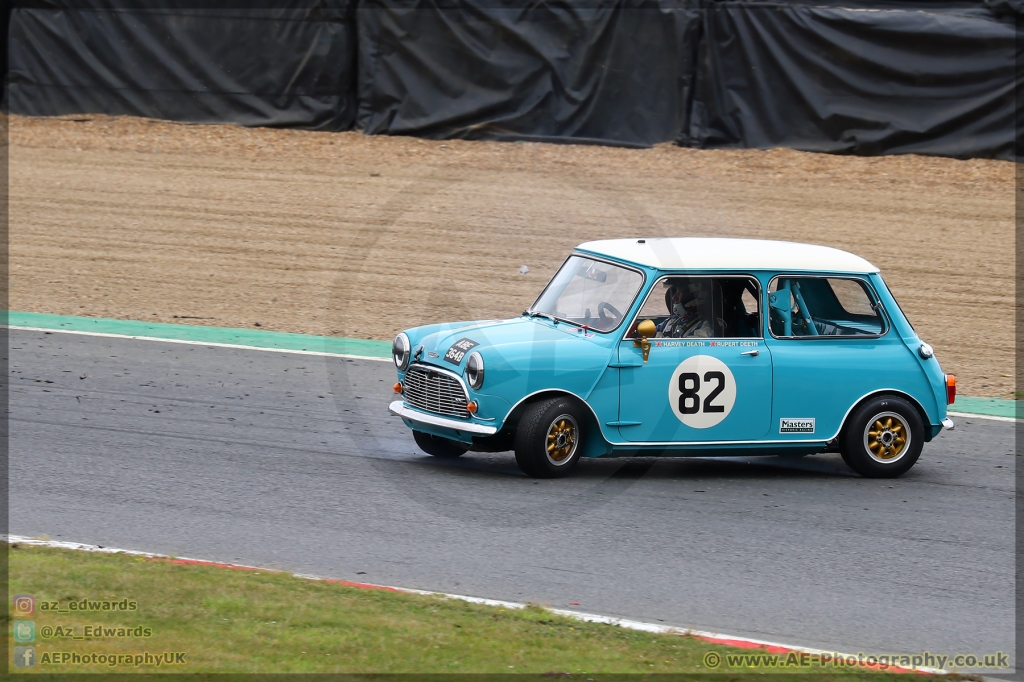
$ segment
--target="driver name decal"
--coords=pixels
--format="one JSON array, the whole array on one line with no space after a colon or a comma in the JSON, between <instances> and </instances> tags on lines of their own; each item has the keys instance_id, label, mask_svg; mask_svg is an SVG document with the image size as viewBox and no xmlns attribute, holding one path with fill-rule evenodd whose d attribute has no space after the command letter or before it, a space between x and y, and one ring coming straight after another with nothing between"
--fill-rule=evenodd
<instances>
[{"instance_id":1,"label":"driver name decal","mask_svg":"<svg viewBox=\"0 0 1024 682\"><path fill-rule=\"evenodd\" d=\"M446 352L443 359L448 362L455 365L459 365L467 353L475 347L479 345L479 343L467 338L462 338L453 344Z\"/></svg>"},{"instance_id":2,"label":"driver name decal","mask_svg":"<svg viewBox=\"0 0 1024 682\"><path fill-rule=\"evenodd\" d=\"M760 345L758 341L669 341L656 340L652 343L656 347L756 347Z\"/></svg>"},{"instance_id":3,"label":"driver name decal","mask_svg":"<svg viewBox=\"0 0 1024 682\"><path fill-rule=\"evenodd\" d=\"M680 421L688 427L700 429L709 428L718 424L728 416L735 403L737 388L733 374L727 365L716 357L705 355L696 355L688 358L678 365L670 377L668 389L668 396L672 410Z\"/></svg>"}]
</instances>

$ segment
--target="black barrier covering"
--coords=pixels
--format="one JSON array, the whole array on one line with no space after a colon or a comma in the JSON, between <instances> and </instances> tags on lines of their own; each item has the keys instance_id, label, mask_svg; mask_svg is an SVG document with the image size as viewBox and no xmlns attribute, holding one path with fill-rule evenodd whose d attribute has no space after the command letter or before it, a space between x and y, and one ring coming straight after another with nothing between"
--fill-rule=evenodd
<instances>
[{"instance_id":1,"label":"black barrier covering","mask_svg":"<svg viewBox=\"0 0 1024 682\"><path fill-rule=\"evenodd\" d=\"M862 154L919 153L964 157L1013 158L1015 115L1014 91L1015 39L1013 19L976 3L912 3L867 6L853 3L716 2L706 8L699 72L690 125L680 139L682 146L762 148L785 146L803 150Z\"/></svg>"},{"instance_id":2,"label":"black barrier covering","mask_svg":"<svg viewBox=\"0 0 1024 682\"><path fill-rule=\"evenodd\" d=\"M8 105L12 113L31 115L94 113L140 116L191 122L230 122L244 125L281 126L334 130L350 129L355 117L355 37L349 0L295 3L282 0L262 9L256 2L242 8L194 2L72 2L41 2L13 9L10 30Z\"/></svg>"},{"instance_id":3,"label":"black barrier covering","mask_svg":"<svg viewBox=\"0 0 1024 682\"><path fill-rule=\"evenodd\" d=\"M359 126L368 133L409 134L434 138L511 139L569 138L644 145L676 139L684 126L693 75L700 11L695 0L627 0L623 2L517 2L467 1L440 5L433 0L412 1L362 0L357 11L359 43Z\"/></svg>"},{"instance_id":4,"label":"black barrier covering","mask_svg":"<svg viewBox=\"0 0 1024 682\"><path fill-rule=\"evenodd\" d=\"M406 134L436 138L533 139L636 145L673 141L686 146L747 148L792 147L804 150L862 154L915 153L1014 159L1015 29L1024 0L786 0L345 0L253 0L249 4L215 0L217 6L190 0L38 0L33 6L15 9L10 29L10 109L15 113L42 115L95 112L185 120L344 130L355 122L367 133Z\"/></svg>"},{"instance_id":5,"label":"black barrier covering","mask_svg":"<svg viewBox=\"0 0 1024 682\"><path fill-rule=\"evenodd\" d=\"M4 73L4 79L3 84L4 90L3 94L4 104L4 111L6 111L7 75L8 71L7 66L8 49L0 50L0 73ZM12 8L8 7L0 10L0 35L5 36L9 36L9 31L10 19Z\"/></svg>"},{"instance_id":6,"label":"black barrier covering","mask_svg":"<svg viewBox=\"0 0 1024 682\"><path fill-rule=\"evenodd\" d=\"M1014 0L947 2L800 0L788 2L640 0L621 2L541 2L528 4L490 0L362 0L356 13L359 38L359 126L369 133L495 139L589 139L644 145L673 140L684 146L754 148L784 146L813 151L871 154L915 152L963 157L1012 158L1014 130Z\"/></svg>"}]
</instances>

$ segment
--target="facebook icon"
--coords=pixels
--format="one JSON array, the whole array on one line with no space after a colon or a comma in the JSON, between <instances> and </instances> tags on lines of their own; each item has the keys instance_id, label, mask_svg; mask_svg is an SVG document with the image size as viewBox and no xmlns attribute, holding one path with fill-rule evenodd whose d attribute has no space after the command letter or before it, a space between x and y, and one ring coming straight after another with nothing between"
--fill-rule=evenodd
<instances>
[{"instance_id":1,"label":"facebook icon","mask_svg":"<svg viewBox=\"0 0 1024 682\"><path fill-rule=\"evenodd\" d=\"M22 668L33 667L35 662L35 654L34 647L20 647L16 646L14 649L14 661L15 667Z\"/></svg>"}]
</instances>

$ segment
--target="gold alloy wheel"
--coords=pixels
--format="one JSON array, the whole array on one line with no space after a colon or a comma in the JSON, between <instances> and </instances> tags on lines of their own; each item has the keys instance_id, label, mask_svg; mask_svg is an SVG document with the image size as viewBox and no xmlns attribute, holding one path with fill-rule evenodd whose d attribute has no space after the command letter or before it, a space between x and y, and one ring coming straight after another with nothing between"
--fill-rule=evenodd
<instances>
[{"instance_id":1,"label":"gold alloy wheel","mask_svg":"<svg viewBox=\"0 0 1024 682\"><path fill-rule=\"evenodd\" d=\"M910 443L911 435L909 427L902 416L893 412L885 412L877 415L869 421L865 430L864 443L868 453L873 460L885 464L890 464L900 459L905 453Z\"/></svg>"},{"instance_id":2,"label":"gold alloy wheel","mask_svg":"<svg viewBox=\"0 0 1024 682\"><path fill-rule=\"evenodd\" d=\"M546 440L546 456L551 464L559 466L567 462L575 452L579 438L579 430L576 422L571 415L563 414L554 419L548 430Z\"/></svg>"}]
</instances>

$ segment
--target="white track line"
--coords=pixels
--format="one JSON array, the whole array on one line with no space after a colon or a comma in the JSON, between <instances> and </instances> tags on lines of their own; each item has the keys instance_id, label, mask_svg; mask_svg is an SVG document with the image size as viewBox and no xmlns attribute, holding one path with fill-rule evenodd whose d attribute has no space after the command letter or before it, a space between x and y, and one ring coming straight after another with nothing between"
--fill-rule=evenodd
<instances>
[{"instance_id":1,"label":"white track line","mask_svg":"<svg viewBox=\"0 0 1024 682\"><path fill-rule=\"evenodd\" d=\"M164 342L200 346L208 346L249 350L342 358L386 362L392 362L392 358L386 358L349 354L265 347L202 341L194 341L153 337L71 330L51 329L11 325L6 328L13 329L31 331L83 335L88 336Z\"/></svg>"},{"instance_id":2,"label":"white track line","mask_svg":"<svg viewBox=\"0 0 1024 682\"><path fill-rule=\"evenodd\" d=\"M201 346L207 346L294 354L344 358L362 360L385 362L392 362L391 358L385 358L348 354L300 350L295 350L213 342L193 341L155 337L117 334L73 330L51 329L11 325L6 328L19 330L71 334L100 337L165 342ZM965 418L975 418L1009 422L1016 422L1015 418L949 411L947 415Z\"/></svg>"},{"instance_id":3,"label":"white track line","mask_svg":"<svg viewBox=\"0 0 1024 682\"><path fill-rule=\"evenodd\" d=\"M1008 417L992 415L987 415L953 411L948 411L946 414L960 418L975 418L1006 422L1011 422L1023 421L1012 417Z\"/></svg>"},{"instance_id":4,"label":"white track line","mask_svg":"<svg viewBox=\"0 0 1024 682\"><path fill-rule=\"evenodd\" d=\"M562 609L541 607L551 613L581 621L618 626L628 629L658 634L689 636L715 643L742 648L763 648L816 655L824 655L857 659L858 656L796 645L787 644L689 628L683 628ZM134 550L129 550L71 542L33 539L25 536L8 535L7 542L35 546L111 554L122 554L231 568L282 572L276 569L167 555ZM509 609L525 609L529 604L407 588L355 582L301 574L292 574L295 578L323 581L339 582L350 586L389 590L397 592L438 597ZM949 674L947 670L924 667L904 667L892 665L888 668L895 671L916 672L935 675ZM867 664L864 669L872 669Z\"/></svg>"}]
</instances>

